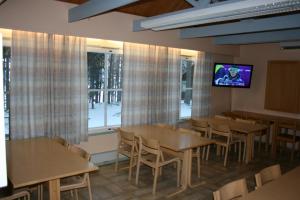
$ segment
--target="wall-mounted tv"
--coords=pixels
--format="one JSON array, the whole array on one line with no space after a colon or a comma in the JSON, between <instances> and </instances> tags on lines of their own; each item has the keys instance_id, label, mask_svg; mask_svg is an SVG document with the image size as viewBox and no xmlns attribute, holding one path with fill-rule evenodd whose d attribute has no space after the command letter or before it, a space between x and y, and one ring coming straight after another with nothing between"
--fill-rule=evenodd
<instances>
[{"instance_id":1,"label":"wall-mounted tv","mask_svg":"<svg viewBox=\"0 0 300 200\"><path fill-rule=\"evenodd\" d=\"M250 88L251 82L252 73L253 69L253 65L238 64L222 63L215 63L214 67L212 84L213 86L224 87L231 87L246 88Z\"/></svg>"}]
</instances>

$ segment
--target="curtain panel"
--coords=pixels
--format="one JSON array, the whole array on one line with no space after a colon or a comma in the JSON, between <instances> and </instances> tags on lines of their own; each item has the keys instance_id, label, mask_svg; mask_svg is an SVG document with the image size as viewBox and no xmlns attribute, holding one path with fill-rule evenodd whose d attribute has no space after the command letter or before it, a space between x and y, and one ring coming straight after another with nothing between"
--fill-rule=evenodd
<instances>
[{"instance_id":1,"label":"curtain panel","mask_svg":"<svg viewBox=\"0 0 300 200\"><path fill-rule=\"evenodd\" d=\"M10 131L12 139L30 138L40 136L60 136L73 143L78 143L82 140L86 140L88 131L87 120L88 105L87 104L87 77L86 54L86 42L84 38L69 36L56 35L41 33L36 33L21 31L13 31L12 36L12 64L10 78L11 96L10 115L11 129Z\"/></svg>"},{"instance_id":2,"label":"curtain panel","mask_svg":"<svg viewBox=\"0 0 300 200\"><path fill-rule=\"evenodd\" d=\"M158 46L130 43L124 43L124 64L123 87L122 110L122 126L135 125L141 124L166 123L175 124L178 118L179 94L180 62L180 51L181 50Z\"/></svg>"},{"instance_id":3,"label":"curtain panel","mask_svg":"<svg viewBox=\"0 0 300 200\"><path fill-rule=\"evenodd\" d=\"M192 106L192 117L208 117L210 114L212 102L211 101L211 92L212 88L211 84L212 80L213 68L214 61L213 54L205 52L198 52L197 57L197 62L194 71L193 87Z\"/></svg>"}]
</instances>

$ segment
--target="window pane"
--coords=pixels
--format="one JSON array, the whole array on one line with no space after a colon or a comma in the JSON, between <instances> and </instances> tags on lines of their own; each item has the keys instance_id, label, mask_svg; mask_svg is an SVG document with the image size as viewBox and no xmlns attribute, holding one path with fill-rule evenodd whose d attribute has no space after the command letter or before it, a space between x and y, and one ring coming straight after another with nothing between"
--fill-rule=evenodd
<instances>
[{"instance_id":1,"label":"window pane","mask_svg":"<svg viewBox=\"0 0 300 200\"><path fill-rule=\"evenodd\" d=\"M104 84L105 82L105 54L103 53L99 53L89 52L87 53L88 65L88 88L91 89L102 89L106 86Z\"/></svg>"},{"instance_id":2,"label":"window pane","mask_svg":"<svg viewBox=\"0 0 300 200\"><path fill-rule=\"evenodd\" d=\"M9 91L9 86L10 78L9 80L10 75L11 57L11 48L9 47L3 47L3 82L4 100L4 113L5 131L5 135L9 136L9 114L10 110L9 106L10 104Z\"/></svg>"},{"instance_id":3,"label":"window pane","mask_svg":"<svg viewBox=\"0 0 300 200\"><path fill-rule=\"evenodd\" d=\"M187 88L192 88L193 79L194 65L194 61L185 59L182 59L182 89L185 90Z\"/></svg>"},{"instance_id":4,"label":"window pane","mask_svg":"<svg viewBox=\"0 0 300 200\"><path fill-rule=\"evenodd\" d=\"M122 91L109 91L108 94L107 111L107 120L108 126L120 125L121 123L121 109Z\"/></svg>"},{"instance_id":5,"label":"window pane","mask_svg":"<svg viewBox=\"0 0 300 200\"><path fill-rule=\"evenodd\" d=\"M104 98L104 91L91 91L93 92L89 92L89 97L88 102L89 104L88 109L89 107L88 114L88 127L91 128L100 127L104 126L104 105L105 107Z\"/></svg>"},{"instance_id":6,"label":"window pane","mask_svg":"<svg viewBox=\"0 0 300 200\"><path fill-rule=\"evenodd\" d=\"M187 91L182 91L181 96L181 101L180 105L181 107L180 111L180 115L181 119L183 117L191 117L192 105L192 90L185 90Z\"/></svg>"},{"instance_id":7,"label":"window pane","mask_svg":"<svg viewBox=\"0 0 300 200\"><path fill-rule=\"evenodd\" d=\"M122 57L123 59L122 55L118 54L110 54L107 56L108 70L108 81L107 88L110 89L118 89L122 88L122 66L123 64Z\"/></svg>"}]
</instances>

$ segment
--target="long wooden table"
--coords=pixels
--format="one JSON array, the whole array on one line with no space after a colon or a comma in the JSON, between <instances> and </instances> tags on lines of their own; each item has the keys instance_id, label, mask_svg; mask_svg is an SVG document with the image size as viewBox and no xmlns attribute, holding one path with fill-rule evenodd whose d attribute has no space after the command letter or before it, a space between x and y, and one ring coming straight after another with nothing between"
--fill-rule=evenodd
<instances>
[{"instance_id":1,"label":"long wooden table","mask_svg":"<svg viewBox=\"0 0 300 200\"><path fill-rule=\"evenodd\" d=\"M238 122L233 120L222 119L212 118L194 118L192 119L206 121L209 123L224 124L225 124L229 126L230 130L244 134L247 136L246 147L246 158L245 162L247 163L252 160L254 156L252 152L253 152L253 147L254 135L258 133L267 129L269 127L268 126L261 124L251 124L242 122Z\"/></svg>"},{"instance_id":2,"label":"long wooden table","mask_svg":"<svg viewBox=\"0 0 300 200\"><path fill-rule=\"evenodd\" d=\"M245 196L242 200L299 200L300 198L300 167L298 167L294 169L283 175L275 181L271 182L252 192L251 192Z\"/></svg>"},{"instance_id":3,"label":"long wooden table","mask_svg":"<svg viewBox=\"0 0 300 200\"><path fill-rule=\"evenodd\" d=\"M271 125L272 123L272 156L275 157L276 157L276 150L277 144L276 146L275 138L277 134L277 126L279 122L286 122L295 123L296 125L296 129L299 130L300 130L300 119L280 116L268 114L259 113L244 111L231 111L233 112L228 112L224 114L234 117L239 117L247 119L261 120L269 122Z\"/></svg>"},{"instance_id":4,"label":"long wooden table","mask_svg":"<svg viewBox=\"0 0 300 200\"><path fill-rule=\"evenodd\" d=\"M14 140L8 141L6 145L7 153L8 177L13 185L14 189L47 182L49 183L49 192L50 200L60 200L60 179L66 177L77 175L97 170L98 168L93 164L88 162L76 154L72 153L64 146L48 138L41 137L39 138L20 140Z\"/></svg>"},{"instance_id":5,"label":"long wooden table","mask_svg":"<svg viewBox=\"0 0 300 200\"><path fill-rule=\"evenodd\" d=\"M152 125L147 125L143 126L134 126L121 128L127 131L133 132L137 136L142 136L146 138L154 139L159 141L161 147L168 149L175 152L183 152L183 158L182 156L183 161L181 181L181 189L169 196L172 196L184 191L189 187L194 187L197 185L192 185L191 181L192 161L192 149L198 147L205 146L209 145L213 143L213 141L205 138L200 137L196 135L188 134L184 134L178 131Z\"/></svg>"}]
</instances>

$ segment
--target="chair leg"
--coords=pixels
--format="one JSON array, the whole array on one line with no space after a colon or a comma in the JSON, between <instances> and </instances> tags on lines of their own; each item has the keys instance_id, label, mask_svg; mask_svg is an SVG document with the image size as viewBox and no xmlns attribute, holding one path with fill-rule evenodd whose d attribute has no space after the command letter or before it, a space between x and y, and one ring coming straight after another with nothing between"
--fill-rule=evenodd
<instances>
[{"instance_id":1,"label":"chair leg","mask_svg":"<svg viewBox=\"0 0 300 200\"><path fill-rule=\"evenodd\" d=\"M202 160L206 159L205 158L205 154L207 147L203 147L202 154Z\"/></svg>"},{"instance_id":2,"label":"chair leg","mask_svg":"<svg viewBox=\"0 0 300 200\"><path fill-rule=\"evenodd\" d=\"M152 194L155 195L156 193L157 181L159 170L158 166L157 168L156 166L155 171L154 180L153 185L153 189Z\"/></svg>"},{"instance_id":3,"label":"chair leg","mask_svg":"<svg viewBox=\"0 0 300 200\"><path fill-rule=\"evenodd\" d=\"M296 143L294 142L292 145L291 159L292 162L294 158L295 146Z\"/></svg>"},{"instance_id":4,"label":"chair leg","mask_svg":"<svg viewBox=\"0 0 300 200\"><path fill-rule=\"evenodd\" d=\"M179 159L177 162L177 187L181 186L180 185L180 176L181 166L181 162Z\"/></svg>"},{"instance_id":5,"label":"chair leg","mask_svg":"<svg viewBox=\"0 0 300 200\"><path fill-rule=\"evenodd\" d=\"M197 170L198 178L200 178L200 156L201 156L200 152L200 148L197 148Z\"/></svg>"},{"instance_id":6,"label":"chair leg","mask_svg":"<svg viewBox=\"0 0 300 200\"><path fill-rule=\"evenodd\" d=\"M118 172L118 167L119 157L119 153L117 152L115 164L115 172Z\"/></svg>"},{"instance_id":7,"label":"chair leg","mask_svg":"<svg viewBox=\"0 0 300 200\"><path fill-rule=\"evenodd\" d=\"M130 159L129 168L128 181L130 181L132 176L132 172L133 162L133 156L131 156Z\"/></svg>"},{"instance_id":8,"label":"chair leg","mask_svg":"<svg viewBox=\"0 0 300 200\"><path fill-rule=\"evenodd\" d=\"M238 157L238 161L241 162L241 140L239 143L239 150Z\"/></svg>"},{"instance_id":9,"label":"chair leg","mask_svg":"<svg viewBox=\"0 0 300 200\"><path fill-rule=\"evenodd\" d=\"M226 167L227 163L228 154L229 146L226 146L226 149L224 161L224 167Z\"/></svg>"},{"instance_id":10,"label":"chair leg","mask_svg":"<svg viewBox=\"0 0 300 200\"><path fill-rule=\"evenodd\" d=\"M210 145L208 145L207 148L206 156L206 160L208 160L210 151Z\"/></svg>"},{"instance_id":11,"label":"chair leg","mask_svg":"<svg viewBox=\"0 0 300 200\"><path fill-rule=\"evenodd\" d=\"M75 199L78 200L78 189L75 189Z\"/></svg>"},{"instance_id":12,"label":"chair leg","mask_svg":"<svg viewBox=\"0 0 300 200\"><path fill-rule=\"evenodd\" d=\"M261 148L262 140L262 133L259 137L259 149L258 147L259 154L261 152Z\"/></svg>"},{"instance_id":13,"label":"chair leg","mask_svg":"<svg viewBox=\"0 0 300 200\"><path fill-rule=\"evenodd\" d=\"M89 195L89 200L93 200L92 195L92 193L91 188L89 175L87 175L87 183Z\"/></svg>"},{"instance_id":14,"label":"chair leg","mask_svg":"<svg viewBox=\"0 0 300 200\"><path fill-rule=\"evenodd\" d=\"M138 157L137 165L136 176L136 182L135 180L136 184L137 185L138 185L139 179L140 163L140 157Z\"/></svg>"},{"instance_id":15,"label":"chair leg","mask_svg":"<svg viewBox=\"0 0 300 200\"><path fill-rule=\"evenodd\" d=\"M245 163L246 159L246 154L247 148L246 141L244 141L244 145L243 154L243 160Z\"/></svg>"}]
</instances>

